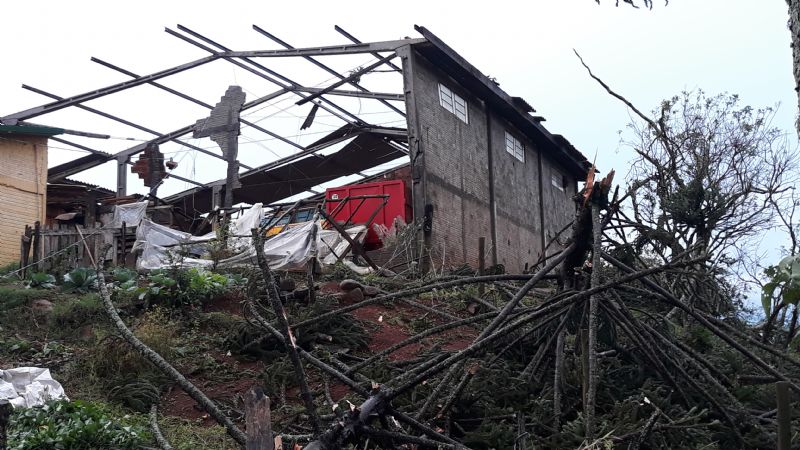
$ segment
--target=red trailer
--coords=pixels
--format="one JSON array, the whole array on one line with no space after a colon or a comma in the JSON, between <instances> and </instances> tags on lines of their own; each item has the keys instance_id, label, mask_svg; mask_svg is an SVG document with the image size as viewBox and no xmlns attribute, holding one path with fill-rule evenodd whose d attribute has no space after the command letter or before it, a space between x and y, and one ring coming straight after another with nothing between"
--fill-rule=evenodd
<instances>
[{"instance_id":1,"label":"red trailer","mask_svg":"<svg viewBox=\"0 0 800 450\"><path fill-rule=\"evenodd\" d=\"M410 223L412 217L411 196L402 180L386 181L351 185L326 189L326 213L333 214L332 218L338 222L344 223L349 220L349 224L367 224L371 216L375 214L368 226L369 230L365 240L365 248L370 249L380 248L383 244L375 231L373 225L378 224L391 228L396 218L400 218L405 223ZM345 198L359 196L388 196L386 205L375 213L385 199L379 197L354 199L341 203Z\"/></svg>"}]
</instances>

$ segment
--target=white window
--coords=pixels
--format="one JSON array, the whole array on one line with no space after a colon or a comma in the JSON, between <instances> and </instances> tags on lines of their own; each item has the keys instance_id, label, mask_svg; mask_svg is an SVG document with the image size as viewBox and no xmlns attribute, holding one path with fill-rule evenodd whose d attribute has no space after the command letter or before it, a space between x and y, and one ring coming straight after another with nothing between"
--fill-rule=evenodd
<instances>
[{"instance_id":1,"label":"white window","mask_svg":"<svg viewBox=\"0 0 800 450\"><path fill-rule=\"evenodd\" d=\"M525 156L524 147L520 140L516 138L508 132L506 130L505 137L505 143L506 151L512 155L521 162L525 162Z\"/></svg>"},{"instance_id":2,"label":"white window","mask_svg":"<svg viewBox=\"0 0 800 450\"><path fill-rule=\"evenodd\" d=\"M439 84L439 93L440 103L442 107L453 114L465 123L468 123L468 107L466 101L444 85Z\"/></svg>"},{"instance_id":3,"label":"white window","mask_svg":"<svg viewBox=\"0 0 800 450\"><path fill-rule=\"evenodd\" d=\"M551 184L562 192L565 191L565 181L564 177L557 173L553 173L552 175L551 173Z\"/></svg>"}]
</instances>

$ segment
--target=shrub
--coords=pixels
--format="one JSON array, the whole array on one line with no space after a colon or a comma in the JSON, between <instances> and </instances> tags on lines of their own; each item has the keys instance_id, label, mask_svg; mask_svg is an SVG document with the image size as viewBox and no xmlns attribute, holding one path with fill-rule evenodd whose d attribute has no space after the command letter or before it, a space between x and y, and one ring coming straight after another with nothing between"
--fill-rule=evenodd
<instances>
[{"instance_id":1,"label":"shrub","mask_svg":"<svg viewBox=\"0 0 800 450\"><path fill-rule=\"evenodd\" d=\"M50 318L50 326L59 330L76 330L84 325L97 322L99 318L104 317L104 311L102 302L100 298L97 294L87 294L78 298L69 300L55 302Z\"/></svg>"},{"instance_id":2,"label":"shrub","mask_svg":"<svg viewBox=\"0 0 800 450\"><path fill-rule=\"evenodd\" d=\"M0 286L0 315L8 312L13 309L29 304L33 300L43 298L50 298L52 293L45 291L36 291L7 286Z\"/></svg>"},{"instance_id":3,"label":"shrub","mask_svg":"<svg viewBox=\"0 0 800 450\"><path fill-rule=\"evenodd\" d=\"M42 272L35 272L31 273L30 277L25 284L26 288L36 288L51 289L55 287L56 280L54 276L50 274Z\"/></svg>"},{"instance_id":4,"label":"shrub","mask_svg":"<svg viewBox=\"0 0 800 450\"><path fill-rule=\"evenodd\" d=\"M63 288L64 292L69 292L86 293L97 288L97 275L94 269L82 267L73 270L64 276L64 281Z\"/></svg>"},{"instance_id":5,"label":"shrub","mask_svg":"<svg viewBox=\"0 0 800 450\"><path fill-rule=\"evenodd\" d=\"M135 288L138 277L138 273L134 270L123 267L117 267L111 271L111 280L115 288L122 289L126 289Z\"/></svg>"},{"instance_id":6,"label":"shrub","mask_svg":"<svg viewBox=\"0 0 800 450\"><path fill-rule=\"evenodd\" d=\"M19 263L15 262L12 262L0 267L0 277L4 276L19 269Z\"/></svg>"},{"instance_id":7,"label":"shrub","mask_svg":"<svg viewBox=\"0 0 800 450\"><path fill-rule=\"evenodd\" d=\"M174 306L198 305L221 296L230 289L239 286L239 283L246 283L246 278L225 275L198 268L192 268L185 270L155 270L150 273L148 286L144 287L134 288L137 292L140 300L144 299L149 303L163 303Z\"/></svg>"},{"instance_id":8,"label":"shrub","mask_svg":"<svg viewBox=\"0 0 800 450\"><path fill-rule=\"evenodd\" d=\"M11 416L8 431L8 450L39 450L62 449L78 450L101 449L135 449L147 441L148 435L142 427L132 423L129 417L114 417L106 408L99 404L78 401L72 402L62 400L48 403L40 407L17 410Z\"/></svg>"},{"instance_id":9,"label":"shrub","mask_svg":"<svg viewBox=\"0 0 800 450\"><path fill-rule=\"evenodd\" d=\"M151 380L157 384L164 378L161 372L120 337L113 334L100 339L94 349L85 355L85 361L80 365L93 376L111 385L118 385L122 383L130 382L131 376L143 380ZM157 308L145 313L134 328L134 332L141 341L168 360L172 359L175 353L174 348L177 343L177 325L171 321L163 309Z\"/></svg>"}]
</instances>

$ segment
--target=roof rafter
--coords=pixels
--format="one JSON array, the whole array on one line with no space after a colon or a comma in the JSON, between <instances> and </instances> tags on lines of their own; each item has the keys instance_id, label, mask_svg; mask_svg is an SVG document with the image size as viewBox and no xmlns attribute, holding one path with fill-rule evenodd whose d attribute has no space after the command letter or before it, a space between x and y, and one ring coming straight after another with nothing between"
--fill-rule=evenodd
<instances>
[{"instance_id":1,"label":"roof rafter","mask_svg":"<svg viewBox=\"0 0 800 450\"><path fill-rule=\"evenodd\" d=\"M344 80L345 76L334 70L311 56L304 56L304 58L313 64L340 79ZM253 24L253 29L277 43L288 49L295 49L294 47L258 26ZM384 99L380 99L381 103L388 108L404 117L406 114L395 106L389 103ZM360 91L368 94L370 91L362 86L355 80L350 79L348 83L355 87ZM379 58L381 56L376 52L369 52ZM366 97L370 99L375 97Z\"/></svg>"},{"instance_id":2,"label":"roof rafter","mask_svg":"<svg viewBox=\"0 0 800 450\"><path fill-rule=\"evenodd\" d=\"M14 125L21 121L52 112L98 98L136 86L182 72L192 68L206 64L217 59L218 55L213 55L167 69L132 80L119 83L96 90L63 99L6 116L0 118L0 122L9 125Z\"/></svg>"}]
</instances>

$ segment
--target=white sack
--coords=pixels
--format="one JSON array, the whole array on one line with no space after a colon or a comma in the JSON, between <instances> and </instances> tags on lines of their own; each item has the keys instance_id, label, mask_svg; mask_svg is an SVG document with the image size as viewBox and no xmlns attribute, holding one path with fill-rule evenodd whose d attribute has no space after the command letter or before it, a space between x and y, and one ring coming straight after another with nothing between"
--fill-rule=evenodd
<instances>
[{"instance_id":1,"label":"white sack","mask_svg":"<svg viewBox=\"0 0 800 450\"><path fill-rule=\"evenodd\" d=\"M28 408L42 405L50 400L61 399L68 399L60 383L53 379L48 368L26 367L5 370L0 370L0 403L8 402L15 408Z\"/></svg>"}]
</instances>

